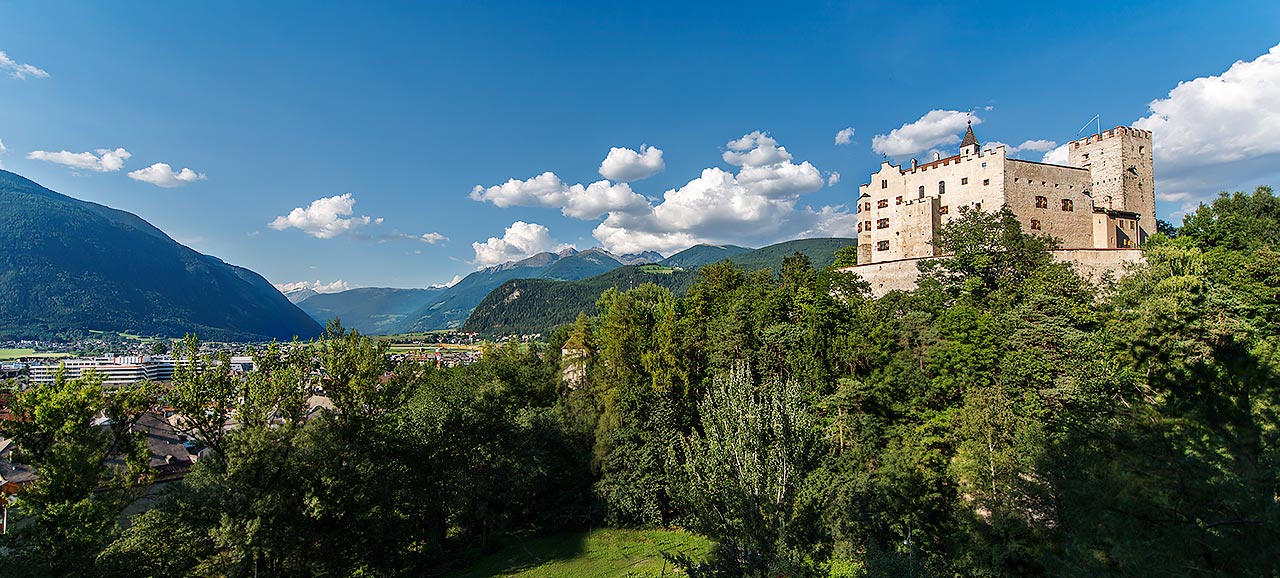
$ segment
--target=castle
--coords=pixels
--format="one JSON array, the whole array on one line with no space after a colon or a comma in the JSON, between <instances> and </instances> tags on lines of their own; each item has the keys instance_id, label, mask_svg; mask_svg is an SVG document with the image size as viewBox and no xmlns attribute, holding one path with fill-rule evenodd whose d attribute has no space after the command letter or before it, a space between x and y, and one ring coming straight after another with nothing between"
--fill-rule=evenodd
<instances>
[{"instance_id":1,"label":"castle","mask_svg":"<svg viewBox=\"0 0 1280 578\"><path fill-rule=\"evenodd\" d=\"M1156 229L1151 131L1122 126L1068 143L1069 166L1007 158L1004 146L983 150L969 125L957 155L922 164L913 159L909 168L885 161L866 184L860 185L857 209L858 265L847 269L870 281L874 295L915 286L918 261L942 255L932 242L941 226L959 215L962 207L993 211L1007 205L1021 222L1025 231L1055 237L1061 242L1053 257L1074 263L1081 274L1096 278L1106 273L1118 274L1126 263L1142 259L1139 247Z\"/></svg>"}]
</instances>

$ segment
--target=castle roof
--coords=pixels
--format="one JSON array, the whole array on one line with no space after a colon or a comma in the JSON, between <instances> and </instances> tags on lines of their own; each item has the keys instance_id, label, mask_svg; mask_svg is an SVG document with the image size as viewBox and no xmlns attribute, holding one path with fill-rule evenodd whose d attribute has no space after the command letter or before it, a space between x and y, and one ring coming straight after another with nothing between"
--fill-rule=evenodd
<instances>
[{"instance_id":1,"label":"castle roof","mask_svg":"<svg viewBox=\"0 0 1280 578\"><path fill-rule=\"evenodd\" d=\"M972 122L970 121L969 123L961 145L962 148L967 146L979 144L974 133L972 129Z\"/></svg>"}]
</instances>

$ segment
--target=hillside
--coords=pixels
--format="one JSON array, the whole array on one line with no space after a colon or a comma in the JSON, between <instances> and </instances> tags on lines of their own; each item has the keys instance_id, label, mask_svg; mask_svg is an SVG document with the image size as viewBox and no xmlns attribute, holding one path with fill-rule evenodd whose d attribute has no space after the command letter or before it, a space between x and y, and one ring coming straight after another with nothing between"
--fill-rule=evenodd
<instances>
[{"instance_id":1,"label":"hillside","mask_svg":"<svg viewBox=\"0 0 1280 578\"><path fill-rule=\"evenodd\" d=\"M0 336L49 338L70 330L96 330L176 337L193 332L208 340L254 340L307 338L320 334L321 327L258 274L184 247L136 215L58 194L12 172L0 172Z\"/></svg>"},{"instance_id":2,"label":"hillside","mask_svg":"<svg viewBox=\"0 0 1280 578\"><path fill-rule=\"evenodd\" d=\"M610 287L622 290L631 289L651 281L680 295L686 292L696 278L696 272L689 269L678 269L656 265L639 265L622 267L592 278L574 281L559 281L543 279L512 279L494 290L475 308L462 327L464 331L526 334L544 333L558 325L572 322L579 312L596 313L596 299Z\"/></svg>"},{"instance_id":3,"label":"hillside","mask_svg":"<svg viewBox=\"0 0 1280 578\"><path fill-rule=\"evenodd\" d=\"M558 325L572 322L579 312L596 313L596 300L607 288L630 289L647 282L653 282L670 290L678 296L683 295L696 279L696 268L676 268L664 265L657 266L622 267L596 277L570 282L541 279L512 279L495 289L478 304L462 326L462 330L483 333L519 334L546 333ZM818 269L834 263L834 252L854 242L851 238L794 240L733 255L729 261L746 270L780 267L783 259L797 252L807 255ZM678 254L690 253L686 262L695 262L726 248L702 245Z\"/></svg>"},{"instance_id":4,"label":"hillside","mask_svg":"<svg viewBox=\"0 0 1280 578\"><path fill-rule=\"evenodd\" d=\"M749 271L759 269L780 267L783 259L798 252L808 256L815 268L822 269L834 263L836 250L858 243L856 239L848 238L812 238L787 241L733 256L728 259L739 267Z\"/></svg>"},{"instance_id":5,"label":"hillside","mask_svg":"<svg viewBox=\"0 0 1280 578\"><path fill-rule=\"evenodd\" d=\"M679 252L661 261L661 264L669 266L693 269L752 251L752 249L733 245L714 245L700 244Z\"/></svg>"},{"instance_id":6,"label":"hillside","mask_svg":"<svg viewBox=\"0 0 1280 578\"><path fill-rule=\"evenodd\" d=\"M360 288L334 293L315 293L296 304L319 323L323 324L334 318L340 319L343 325L369 335L378 335L390 333L408 316L432 302L445 291L444 287L420 289L374 288Z\"/></svg>"},{"instance_id":7,"label":"hillside","mask_svg":"<svg viewBox=\"0 0 1280 578\"><path fill-rule=\"evenodd\" d=\"M569 281L591 277L622 266L620 261L602 250L594 249L580 252L570 249L557 253L541 253L519 261L488 267L472 273L405 318L394 330L385 333L402 333L457 328L462 326L472 311L494 289L511 279L555 279Z\"/></svg>"}]
</instances>

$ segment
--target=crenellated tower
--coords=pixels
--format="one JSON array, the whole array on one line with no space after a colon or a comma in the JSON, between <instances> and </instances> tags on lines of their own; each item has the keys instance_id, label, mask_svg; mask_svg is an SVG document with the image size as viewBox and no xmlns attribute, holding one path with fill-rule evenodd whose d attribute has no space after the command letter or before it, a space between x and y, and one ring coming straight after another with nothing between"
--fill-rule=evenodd
<instances>
[{"instance_id":1,"label":"crenellated tower","mask_svg":"<svg viewBox=\"0 0 1280 578\"><path fill-rule=\"evenodd\" d=\"M1094 206L1111 210L1136 213L1139 226L1137 242L1141 244L1148 237L1156 232L1154 180L1152 151L1152 135L1150 131L1124 126L1118 127L1068 143L1069 165L1089 169Z\"/></svg>"}]
</instances>

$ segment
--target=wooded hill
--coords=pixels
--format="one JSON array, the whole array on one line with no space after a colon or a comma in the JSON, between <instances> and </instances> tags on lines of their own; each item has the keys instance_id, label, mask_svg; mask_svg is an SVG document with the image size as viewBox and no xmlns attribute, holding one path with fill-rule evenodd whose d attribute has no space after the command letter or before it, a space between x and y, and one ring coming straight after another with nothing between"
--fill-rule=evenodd
<instances>
[{"instance_id":1,"label":"wooded hill","mask_svg":"<svg viewBox=\"0 0 1280 578\"><path fill-rule=\"evenodd\" d=\"M676 254L662 262L660 266L627 266L593 277L576 281L556 281L537 279L513 279L496 288L477 305L463 325L461 330L489 334L522 334L547 333L556 326L571 322L581 313L592 315L598 313L597 300L608 289L628 290L649 282L667 289L677 296L683 295L692 284L700 267L725 260L743 269L751 271L762 269L780 270L784 259L797 253L804 255L816 266L822 268L834 263L835 251L856 243L856 239L840 238L793 240L754 250L733 246L699 245Z\"/></svg>"},{"instance_id":2,"label":"wooded hill","mask_svg":"<svg viewBox=\"0 0 1280 578\"><path fill-rule=\"evenodd\" d=\"M194 332L213 340L250 341L315 337L322 328L258 274L186 248L137 215L58 194L12 172L0 171L0 338L69 338L92 330L175 337Z\"/></svg>"}]
</instances>

